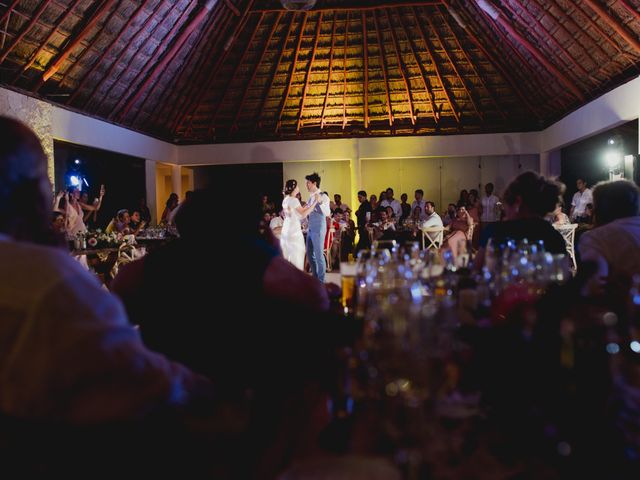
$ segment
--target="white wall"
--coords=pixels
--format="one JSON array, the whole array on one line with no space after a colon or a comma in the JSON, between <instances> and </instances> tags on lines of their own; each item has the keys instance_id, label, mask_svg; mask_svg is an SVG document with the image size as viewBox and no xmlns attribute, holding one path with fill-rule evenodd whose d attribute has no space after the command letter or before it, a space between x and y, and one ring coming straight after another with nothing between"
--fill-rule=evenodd
<instances>
[{"instance_id":1,"label":"white wall","mask_svg":"<svg viewBox=\"0 0 640 480\"><path fill-rule=\"evenodd\" d=\"M318 173L321 179L320 190L328 192L332 201L335 193L341 194L343 202L352 207L350 192L350 165L349 161L319 161L317 162L288 162L283 164L283 180L294 179L298 182L303 200L309 197L305 187L305 176L313 172Z\"/></svg>"}]
</instances>

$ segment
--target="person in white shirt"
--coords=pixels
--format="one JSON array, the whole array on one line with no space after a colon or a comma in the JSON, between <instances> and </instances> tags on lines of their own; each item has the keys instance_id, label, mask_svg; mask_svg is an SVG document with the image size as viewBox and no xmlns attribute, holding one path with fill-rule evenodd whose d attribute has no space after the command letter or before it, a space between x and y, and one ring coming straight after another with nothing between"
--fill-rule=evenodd
<instances>
[{"instance_id":1,"label":"person in white shirt","mask_svg":"<svg viewBox=\"0 0 640 480\"><path fill-rule=\"evenodd\" d=\"M491 182L485 185L485 192L486 196L481 198L481 205L480 220L484 227L486 224L496 222L500 220L500 215L499 206L500 198L493 194L494 186Z\"/></svg>"},{"instance_id":2,"label":"person in white shirt","mask_svg":"<svg viewBox=\"0 0 640 480\"><path fill-rule=\"evenodd\" d=\"M423 198L424 194L423 189L417 189L414 193L415 200L411 203L411 211L413 212L416 207L420 207L421 211L421 215L420 220L426 220L425 206L425 202Z\"/></svg>"},{"instance_id":3,"label":"person in white shirt","mask_svg":"<svg viewBox=\"0 0 640 480\"><path fill-rule=\"evenodd\" d=\"M335 211L336 207L340 209L344 212L351 212L351 210L349 206L341 201L341 195L336 193L335 195L334 193L334 202L331 202L330 207L331 211Z\"/></svg>"},{"instance_id":4,"label":"person in white shirt","mask_svg":"<svg viewBox=\"0 0 640 480\"><path fill-rule=\"evenodd\" d=\"M437 227L442 227L443 223L442 219L436 211L434 202L429 201L425 202L426 216L422 224L422 228Z\"/></svg>"},{"instance_id":5,"label":"person in white shirt","mask_svg":"<svg viewBox=\"0 0 640 480\"><path fill-rule=\"evenodd\" d=\"M386 191L385 199L379 203L383 207L391 206L397 219L402 216L402 208L400 202L394 198L394 192L390 186Z\"/></svg>"},{"instance_id":6,"label":"person in white shirt","mask_svg":"<svg viewBox=\"0 0 640 480\"><path fill-rule=\"evenodd\" d=\"M20 198L20 208L0 209L0 274L6 280L0 290L0 389L0 410L4 415L21 420L48 423L59 426L103 425L137 419L159 407L184 404L200 388L210 388L210 382L183 366L147 349L138 332L129 322L121 302L99 285L98 281L65 251L44 245L43 233L48 231L48 212L52 190L47 174L47 160L39 141L33 132L15 120L0 116L0 204L11 205Z\"/></svg>"},{"instance_id":7,"label":"person in white shirt","mask_svg":"<svg viewBox=\"0 0 640 480\"><path fill-rule=\"evenodd\" d=\"M273 233L276 238L280 239L282 228L283 226L285 213L283 208L281 208L276 216L271 219L269 226Z\"/></svg>"},{"instance_id":8,"label":"person in white shirt","mask_svg":"<svg viewBox=\"0 0 640 480\"><path fill-rule=\"evenodd\" d=\"M323 283L325 276L326 266L323 253L324 247L324 243L327 230L327 219L330 215L330 201L329 196L319 190L321 178L316 172L306 176L306 187L310 194L309 200L307 205L311 211L308 216L308 229L306 241L306 249L312 275Z\"/></svg>"},{"instance_id":9,"label":"person in white shirt","mask_svg":"<svg viewBox=\"0 0 640 480\"><path fill-rule=\"evenodd\" d=\"M585 216L587 204L593 203L593 198L592 191L588 188L584 179L578 178L576 184L578 190L574 195L571 202L570 219L574 222L580 223L580 220Z\"/></svg>"},{"instance_id":10,"label":"person in white shirt","mask_svg":"<svg viewBox=\"0 0 640 480\"><path fill-rule=\"evenodd\" d=\"M615 285L622 284L627 286L633 275L640 274L640 202L640 191L635 184L627 180L617 180L598 183L593 191L594 209L596 224L595 228L582 234L579 241L578 246L582 262L589 261L595 262L597 269L596 274L600 282Z\"/></svg>"}]
</instances>

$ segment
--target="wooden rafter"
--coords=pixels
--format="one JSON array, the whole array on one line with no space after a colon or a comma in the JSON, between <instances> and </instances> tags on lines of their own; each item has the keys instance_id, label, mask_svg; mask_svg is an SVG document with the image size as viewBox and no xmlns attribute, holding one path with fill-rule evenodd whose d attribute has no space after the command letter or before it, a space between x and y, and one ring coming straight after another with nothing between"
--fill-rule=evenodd
<instances>
[{"instance_id":1,"label":"wooden rafter","mask_svg":"<svg viewBox=\"0 0 640 480\"><path fill-rule=\"evenodd\" d=\"M533 31L532 35L537 34L541 42L540 45L544 45L547 40L551 42L556 49L557 49L568 59L575 69L579 71L580 75L576 75L576 80L580 81L585 77L596 83L600 82L590 75L569 53L555 38L551 33L547 31L543 24L522 5L519 0L513 0L519 7L521 11L525 13L524 15L519 14L507 1L503 4L515 18L519 18L526 26L526 23L523 17L526 15L529 21L534 23L536 27Z\"/></svg>"},{"instance_id":2,"label":"wooden rafter","mask_svg":"<svg viewBox=\"0 0 640 480\"><path fill-rule=\"evenodd\" d=\"M177 39L173 39L179 25L185 26L181 19L190 11L188 6L185 8L181 17L175 24L171 31L165 37L167 48L164 53L162 60L153 62L153 67L149 74L142 84L136 87L136 92L127 102L120 115L120 121L124 118L135 103L153 82L154 83L181 49L193 32L197 30L213 9L215 5L215 1L209 0L200 7L198 12L179 35ZM116 112L125 97L124 97L113 112ZM169 42L173 41L173 45L169 48ZM135 85L137 78L131 85ZM144 71L144 68L139 75Z\"/></svg>"},{"instance_id":3,"label":"wooden rafter","mask_svg":"<svg viewBox=\"0 0 640 480\"><path fill-rule=\"evenodd\" d=\"M524 85L528 85L530 92L547 92L548 86L541 84L535 70L513 42L509 39L503 29L494 27L482 12L478 12L478 21L485 22L484 27L487 31L493 31L498 38L497 42L489 44L489 49L497 51L497 45L506 45L521 64L505 55L501 56L501 60L504 59L505 70L503 74L514 78L514 82L520 83ZM564 95L556 97L556 102L561 103L565 109L568 103L563 99ZM512 64L508 65L510 59ZM497 62L501 61L496 59Z\"/></svg>"},{"instance_id":4,"label":"wooden rafter","mask_svg":"<svg viewBox=\"0 0 640 480\"><path fill-rule=\"evenodd\" d=\"M416 10L412 8L413 15L416 21L416 27L427 52L431 60L439 82L443 88L443 92L451 109L453 115L457 123L460 124L460 114L457 110L453 102L441 75L440 70L435 58L435 54L431 47L431 45L427 38L423 29Z\"/></svg>"},{"instance_id":5,"label":"wooden rafter","mask_svg":"<svg viewBox=\"0 0 640 480\"><path fill-rule=\"evenodd\" d=\"M334 49L335 45L336 20L337 16L337 12L333 12L333 20L332 33L331 37L332 39L330 49L329 62L327 83L327 87L324 100L321 115L320 125L321 131L324 127L324 117L331 85L332 71Z\"/></svg>"},{"instance_id":6,"label":"wooden rafter","mask_svg":"<svg viewBox=\"0 0 640 480\"><path fill-rule=\"evenodd\" d=\"M635 61L631 58L629 54L622 49L595 21L580 8L577 4L573 3L573 9L571 12L567 12L570 17L572 13L579 13L595 31L600 38L602 38L627 61L628 64L633 65L635 64ZM607 54L607 58L611 55ZM583 30L585 28L579 27Z\"/></svg>"},{"instance_id":7,"label":"wooden rafter","mask_svg":"<svg viewBox=\"0 0 640 480\"><path fill-rule=\"evenodd\" d=\"M283 11L278 11L276 19L265 43L261 54L252 74L250 79L245 88L239 105L232 123L232 130L237 129L237 123L240 116L251 86L263 61L273 36L276 31L283 14Z\"/></svg>"},{"instance_id":8,"label":"wooden rafter","mask_svg":"<svg viewBox=\"0 0 640 480\"><path fill-rule=\"evenodd\" d=\"M156 69L161 66L165 68L168 61L163 66L164 60L171 59L175 55L176 51L165 52L165 56L163 61L158 62L159 57L162 55L161 47L169 44L186 20L190 10L188 5L179 16L172 28L158 43L151 55L147 57L144 64L129 85L135 92L131 98L127 91L111 110L108 116L109 120L118 117L118 121L122 122L129 110L141 95L145 92L148 85L147 81L154 81L153 74L149 74L146 81L140 86L141 80L152 68L157 76L161 71ZM188 27L182 32L186 34L185 38L179 38L174 46L181 41L184 42L193 31ZM202 16L199 20L197 15L195 21L202 21ZM166 14L165 19L166 20L170 14Z\"/></svg>"},{"instance_id":9,"label":"wooden rafter","mask_svg":"<svg viewBox=\"0 0 640 480\"><path fill-rule=\"evenodd\" d=\"M105 13L106 13L116 4L118 0L105 0L79 34L74 37L74 38L57 57L56 61L43 73L42 80L45 82L53 76L60 68L64 62L74 49L83 41L85 37L89 35Z\"/></svg>"},{"instance_id":10,"label":"wooden rafter","mask_svg":"<svg viewBox=\"0 0 640 480\"><path fill-rule=\"evenodd\" d=\"M347 122L346 109L346 102L347 80L347 67L348 37L349 31L350 11L347 11L347 14L345 24L344 54L343 57L343 120L342 129L345 130Z\"/></svg>"},{"instance_id":11,"label":"wooden rafter","mask_svg":"<svg viewBox=\"0 0 640 480\"><path fill-rule=\"evenodd\" d=\"M247 5L240 20L236 24L232 33L224 45L222 53L217 59L207 77L207 80L201 85L195 102L189 104L187 108L172 129L175 133L181 127L190 111L193 112L186 130L188 131L192 129L195 114L202 104L205 99L208 89L214 80L219 68L223 65L238 36L250 18L252 5L254 0L250 0ZM212 50L211 55L215 55L215 50Z\"/></svg>"},{"instance_id":12,"label":"wooden rafter","mask_svg":"<svg viewBox=\"0 0 640 480\"><path fill-rule=\"evenodd\" d=\"M388 9L383 9L386 16L392 38L392 42L396 56L400 73L404 84L407 97L407 102L410 114L411 124L415 125L417 117L414 113L410 90L403 62L401 56L396 33L389 14Z\"/></svg>"},{"instance_id":13,"label":"wooden rafter","mask_svg":"<svg viewBox=\"0 0 640 480\"><path fill-rule=\"evenodd\" d=\"M318 17L314 41L311 58L306 72L304 85L302 95L301 102L296 131L299 132L302 122L304 107L312 69L316 54L318 41L320 33L323 16L324 12L320 12Z\"/></svg>"},{"instance_id":14,"label":"wooden rafter","mask_svg":"<svg viewBox=\"0 0 640 480\"><path fill-rule=\"evenodd\" d=\"M82 108L85 109L96 93L107 80L110 79L112 74L129 48L129 46L135 42L141 34L145 32L145 28L164 3L159 1L154 9L141 24L137 31L129 41L116 56L109 67L106 72L96 84L84 101ZM105 52L85 75L76 91L69 99L67 105L72 105L76 97L81 91L84 85L88 80L93 72L99 65L116 46L119 41L128 29L127 27L133 24L134 19L145 10L141 8L129 20L118 36L117 41L111 43ZM147 4L151 0L146 0Z\"/></svg>"},{"instance_id":15,"label":"wooden rafter","mask_svg":"<svg viewBox=\"0 0 640 480\"><path fill-rule=\"evenodd\" d=\"M583 102L585 98L583 94L576 86L574 82L570 79L553 64L541 53L537 47L515 29L504 15L500 14L494 19L481 9L483 14L488 18L491 18L498 23L519 43L541 64L575 96L579 101Z\"/></svg>"},{"instance_id":16,"label":"wooden rafter","mask_svg":"<svg viewBox=\"0 0 640 480\"><path fill-rule=\"evenodd\" d=\"M388 115L389 126L393 128L394 119L391 104L387 74L385 55L383 49L383 44L377 19L376 14L374 9L372 16L374 21L374 25L378 42L379 57L381 72L382 70L383 75L385 90Z\"/></svg>"},{"instance_id":17,"label":"wooden rafter","mask_svg":"<svg viewBox=\"0 0 640 480\"><path fill-rule=\"evenodd\" d=\"M461 44L454 30L447 20L445 15L440 9L439 12L444 23L450 32L458 49L459 49L472 70L473 70L474 74L479 80L482 86L487 93L492 102L502 117L506 119L506 115L503 109L499 105L495 97L484 81L482 77L468 54Z\"/></svg>"},{"instance_id":18,"label":"wooden rafter","mask_svg":"<svg viewBox=\"0 0 640 480\"><path fill-rule=\"evenodd\" d=\"M231 87L235 82L235 80L240 69L246 58L251 46L255 39L255 37L259 30L265 17L266 13L262 12L260 17L244 50L239 60L236 64L233 73L222 94L219 101L215 107L212 116L211 127L216 128L216 120L221 107Z\"/></svg>"},{"instance_id":19,"label":"wooden rafter","mask_svg":"<svg viewBox=\"0 0 640 480\"><path fill-rule=\"evenodd\" d=\"M118 83L120 79L126 76L134 64L134 60L139 54L139 52L144 50L164 21L172 10L175 5L169 5L161 19L156 24L149 32L145 29L152 19L161 11L163 7L167 5L167 0L162 0L154 11L145 21L141 29L136 33L135 38L143 33L149 33L137 51L132 54L124 69L117 74L113 75L113 69L119 65L129 47L135 44L135 41L130 41L122 51L110 69L110 73L103 78L97 88L107 79L113 80L110 86L106 88L106 92L103 94L94 111L98 112L101 108L103 104L109 97L113 89ZM92 94L89 98L93 97L93 92ZM96 89L94 92L100 91Z\"/></svg>"},{"instance_id":20,"label":"wooden rafter","mask_svg":"<svg viewBox=\"0 0 640 480\"><path fill-rule=\"evenodd\" d=\"M371 11L380 10L391 6L395 8L436 5L440 4L440 0L425 1L421 1L397 3L391 5L385 4L371 6L335 7L325 7L313 8L313 12L337 12L342 13L350 11L353 12ZM266 9L257 9L253 12L268 12L289 11L283 8L270 8Z\"/></svg>"},{"instance_id":21,"label":"wooden rafter","mask_svg":"<svg viewBox=\"0 0 640 480\"><path fill-rule=\"evenodd\" d=\"M552 0L548 0L547 9L540 7L543 12L547 13L549 17L554 23L558 29L562 31L565 36L574 40L574 45L579 48L586 57L591 56L587 50L580 42L575 39L573 34L569 31L565 25L567 23L575 22L567 16L565 12L561 10L558 6L554 4ZM604 66L596 64L596 68L595 73L589 72L588 76L593 79L598 84L602 81L596 77L596 74L603 71L605 79L609 79L611 77L611 73ZM596 42L589 36L580 31L583 35L583 37L588 37L593 45L598 49L602 55L606 56L606 54ZM563 23L550 12L552 8L559 13L563 20ZM552 33L548 31L550 35Z\"/></svg>"},{"instance_id":22,"label":"wooden rafter","mask_svg":"<svg viewBox=\"0 0 640 480\"><path fill-rule=\"evenodd\" d=\"M506 69L502 65L498 59L488 50L484 46L480 41L470 26L469 21L466 21L464 27L460 26L468 35L471 40L484 55L510 86L527 108L538 120L542 120L540 115L530 102L527 97L511 77ZM449 0L441 0L446 8L450 8Z\"/></svg>"},{"instance_id":23,"label":"wooden rafter","mask_svg":"<svg viewBox=\"0 0 640 480\"><path fill-rule=\"evenodd\" d=\"M13 41L7 46L4 52L0 57L0 63L4 62L9 54L31 30L35 25L38 21L40 17L51 2L51 0L46 0L41 2L37 9L34 12L32 16L27 25L23 27L20 33L14 37Z\"/></svg>"},{"instance_id":24,"label":"wooden rafter","mask_svg":"<svg viewBox=\"0 0 640 480\"><path fill-rule=\"evenodd\" d=\"M14 77L11 83L15 84L19 79L33 64L37 59L40 54L48 44L56 33L59 27L82 0L75 0L73 4L66 9L58 19L55 25L47 37L35 51L31 54L30 58L26 63Z\"/></svg>"},{"instance_id":25,"label":"wooden rafter","mask_svg":"<svg viewBox=\"0 0 640 480\"><path fill-rule=\"evenodd\" d=\"M297 62L301 45L302 40L308 17L308 12L304 11L303 14L303 19L301 27L293 57L292 64L291 72L288 78L287 85L284 97L279 108L278 118L277 119L275 131L277 133L281 125L281 121L282 117L290 92L291 87L296 70Z\"/></svg>"},{"instance_id":26,"label":"wooden rafter","mask_svg":"<svg viewBox=\"0 0 640 480\"><path fill-rule=\"evenodd\" d=\"M75 60L66 70L58 82L58 88L62 88L65 82L68 78L70 74L84 59L89 53L95 53L96 51L94 47L103 32L112 19L118 13L118 8L114 8L111 12L103 24L102 29L98 33L93 36L93 40L82 52Z\"/></svg>"},{"instance_id":27,"label":"wooden rafter","mask_svg":"<svg viewBox=\"0 0 640 480\"><path fill-rule=\"evenodd\" d=\"M581 0L586 4L606 23L635 50L635 52L640 54L640 41L629 33L618 21L618 20L609 14L609 13L593 0Z\"/></svg>"},{"instance_id":28,"label":"wooden rafter","mask_svg":"<svg viewBox=\"0 0 640 480\"><path fill-rule=\"evenodd\" d=\"M414 48L412 40L410 37L401 15L399 17L399 21L411 52L416 66L419 72L424 88L426 96L429 100L429 104L431 108L431 112L435 123L437 125L439 121L439 115L438 111L428 78L428 74L424 71L424 66Z\"/></svg>"},{"instance_id":29,"label":"wooden rafter","mask_svg":"<svg viewBox=\"0 0 640 480\"><path fill-rule=\"evenodd\" d=\"M617 0L613 3L618 3L622 5L637 21L640 21L640 11L629 4L627 0Z\"/></svg>"},{"instance_id":30,"label":"wooden rafter","mask_svg":"<svg viewBox=\"0 0 640 480\"><path fill-rule=\"evenodd\" d=\"M182 118L186 115L195 100L194 99L203 88L204 78L201 83L197 80L206 75L205 67L210 60L212 52L216 50L216 46L220 40L226 33L226 27L233 16L232 11L222 11L219 18L219 22L215 22L215 26L220 27L212 30L214 32L208 40L206 46L201 53L195 67L195 73L190 74L193 79L189 84L186 91L180 91L180 83L177 83L174 92L176 94L177 106L172 109L172 104L169 99L165 99L165 105L160 112L161 114L167 106L167 113L174 112L173 116L167 115L162 124L167 125L170 132L174 132Z\"/></svg>"},{"instance_id":31,"label":"wooden rafter","mask_svg":"<svg viewBox=\"0 0 640 480\"><path fill-rule=\"evenodd\" d=\"M470 100L474 110L482 122L484 120L484 116L478 108L476 102L475 102L471 93L467 87L465 82L460 74L447 49L444 41L435 27L429 15L426 16L431 31L432 31L443 50L444 54L452 68L462 86Z\"/></svg>"},{"instance_id":32,"label":"wooden rafter","mask_svg":"<svg viewBox=\"0 0 640 480\"><path fill-rule=\"evenodd\" d=\"M213 28L223 15L220 14L221 7L217 4L210 16L205 28L202 29L194 45L186 56L179 69L176 80L171 82L177 88L181 84L189 70L188 66L195 60L194 68L191 72L192 74L204 53L203 48ZM154 96L157 89L162 87L166 87L163 82L157 81L152 86L148 94L144 98L133 119L131 125L135 125L140 115L144 110L146 103ZM156 102L149 116L151 119L156 118L157 112L162 112L174 91L170 91L167 95L162 96L161 100Z\"/></svg>"},{"instance_id":33,"label":"wooden rafter","mask_svg":"<svg viewBox=\"0 0 640 480\"><path fill-rule=\"evenodd\" d=\"M0 24L4 21L9 18L9 16L20 1L21 0L13 0L13 1L7 8L0 18Z\"/></svg>"},{"instance_id":34,"label":"wooden rafter","mask_svg":"<svg viewBox=\"0 0 640 480\"><path fill-rule=\"evenodd\" d=\"M363 92L364 114L364 125L366 131L369 127L369 117L368 94L368 88L369 90L368 81L368 45L366 21L366 13L363 11L361 14L362 27L363 43L364 65L364 88Z\"/></svg>"}]
</instances>

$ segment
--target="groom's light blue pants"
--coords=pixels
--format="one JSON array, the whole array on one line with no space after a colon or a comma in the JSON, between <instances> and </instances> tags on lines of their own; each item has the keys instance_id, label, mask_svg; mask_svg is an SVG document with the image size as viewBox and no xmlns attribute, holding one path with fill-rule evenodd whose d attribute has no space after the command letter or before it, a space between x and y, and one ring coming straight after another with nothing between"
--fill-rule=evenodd
<instances>
[{"instance_id":1,"label":"groom's light blue pants","mask_svg":"<svg viewBox=\"0 0 640 480\"><path fill-rule=\"evenodd\" d=\"M306 249L312 275L316 277L324 284L325 272L325 262L323 254L325 235L326 237L326 219L324 215L312 214L309 217L309 225L306 242Z\"/></svg>"}]
</instances>

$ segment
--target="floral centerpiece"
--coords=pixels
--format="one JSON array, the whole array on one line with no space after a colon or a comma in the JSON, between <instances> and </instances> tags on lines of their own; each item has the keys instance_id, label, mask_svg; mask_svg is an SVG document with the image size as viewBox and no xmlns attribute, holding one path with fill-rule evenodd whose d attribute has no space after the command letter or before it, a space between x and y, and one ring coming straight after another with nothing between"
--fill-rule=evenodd
<instances>
[{"instance_id":1,"label":"floral centerpiece","mask_svg":"<svg viewBox=\"0 0 640 480\"><path fill-rule=\"evenodd\" d=\"M108 233L104 232L100 229L85 232L86 248L90 249L113 248L119 248L125 245L135 245L135 237L132 235L125 235L116 232Z\"/></svg>"}]
</instances>

